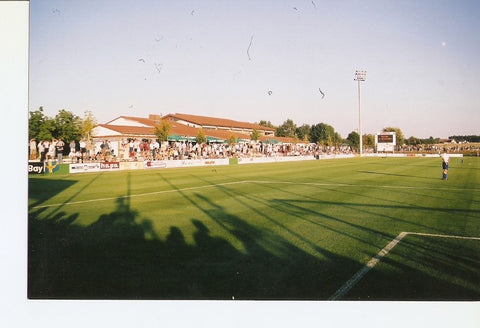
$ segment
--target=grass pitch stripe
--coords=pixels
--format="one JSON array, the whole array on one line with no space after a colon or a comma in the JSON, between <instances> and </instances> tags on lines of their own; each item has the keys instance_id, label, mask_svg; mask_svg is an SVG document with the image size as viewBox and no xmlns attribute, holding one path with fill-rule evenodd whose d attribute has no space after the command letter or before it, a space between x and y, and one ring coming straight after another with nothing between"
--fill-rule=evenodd
<instances>
[{"instance_id":1,"label":"grass pitch stripe","mask_svg":"<svg viewBox=\"0 0 480 328\"><path fill-rule=\"evenodd\" d=\"M480 237L470 237L466 236L446 235L436 234L413 232L402 232L394 239L374 257L360 270L340 288L330 297L330 300L338 300L348 293L360 280L396 246L405 236L410 235L414 235L430 237L443 238L450 238L470 240L480 240Z\"/></svg>"},{"instance_id":2,"label":"grass pitch stripe","mask_svg":"<svg viewBox=\"0 0 480 328\"><path fill-rule=\"evenodd\" d=\"M409 232L402 232L394 239L375 256L360 270L340 288L330 297L330 300L338 300L351 290L367 273L381 261L381 259L389 253Z\"/></svg>"},{"instance_id":3,"label":"grass pitch stripe","mask_svg":"<svg viewBox=\"0 0 480 328\"><path fill-rule=\"evenodd\" d=\"M247 183L272 184L283 184L304 185L315 186L338 187L349 187L372 188L400 189L411 189L418 190L416 189L429 190L437 190L460 191L480 191L480 188L440 188L436 187L416 186L404 186L382 185L356 184L334 183L308 182L279 181L252 180L243 181Z\"/></svg>"},{"instance_id":4,"label":"grass pitch stripe","mask_svg":"<svg viewBox=\"0 0 480 328\"><path fill-rule=\"evenodd\" d=\"M113 200L121 198L129 198L147 196L154 195L171 193L202 189L221 186L239 184L245 183L248 181L237 181L235 182L230 182L217 184L192 187L176 189L158 191L154 192L145 193L129 195L125 195L113 197L101 198L86 200L69 202L52 204L42 205L36 206L31 209L45 208L58 206L73 205L86 203L106 201Z\"/></svg>"},{"instance_id":5,"label":"grass pitch stripe","mask_svg":"<svg viewBox=\"0 0 480 328\"><path fill-rule=\"evenodd\" d=\"M403 189L424 189L441 190L442 188L419 187L405 186L395 186L381 185L377 186L373 185L349 184L337 183L302 182L282 181L251 180L245 180L241 181L237 181L202 186L168 190L158 191L154 192L120 196L77 201L43 205L33 206L32 209L46 208L50 207L72 205L95 202L107 201L122 198L138 197L161 194L201 189L214 187L247 183L268 184L284 184L301 185L327 187L357 187L380 188ZM470 190L475 191L480 189L472 188L474 189L444 188L444 189L449 191L462 190L460 191Z\"/></svg>"}]
</instances>

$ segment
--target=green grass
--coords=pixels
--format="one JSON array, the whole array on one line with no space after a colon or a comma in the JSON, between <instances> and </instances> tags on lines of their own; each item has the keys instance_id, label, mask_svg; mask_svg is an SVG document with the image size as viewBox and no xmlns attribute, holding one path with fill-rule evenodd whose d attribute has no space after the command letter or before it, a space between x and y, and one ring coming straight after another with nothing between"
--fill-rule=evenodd
<instances>
[{"instance_id":1,"label":"green grass","mask_svg":"<svg viewBox=\"0 0 480 328\"><path fill-rule=\"evenodd\" d=\"M441 165L438 159L412 158L360 158L352 159L177 169L76 174L61 176L33 176L29 178L29 298L103 299L245 299L282 299L327 300L375 255L402 231L461 236L480 237L480 158L452 159L448 181L441 181ZM409 235L345 295L344 299L367 300L480 300L480 240L463 240Z\"/></svg>"}]
</instances>

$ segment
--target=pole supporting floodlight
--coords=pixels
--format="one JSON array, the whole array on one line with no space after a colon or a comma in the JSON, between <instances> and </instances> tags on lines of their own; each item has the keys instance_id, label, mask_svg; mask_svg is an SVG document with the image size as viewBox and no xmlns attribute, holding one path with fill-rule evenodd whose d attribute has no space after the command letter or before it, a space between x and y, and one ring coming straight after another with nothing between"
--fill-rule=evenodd
<instances>
[{"instance_id":1,"label":"pole supporting floodlight","mask_svg":"<svg viewBox=\"0 0 480 328\"><path fill-rule=\"evenodd\" d=\"M358 98L359 118L359 136L360 146L359 144L360 150L360 157L364 156L363 155L363 147L361 119L361 101L360 82L361 82L365 81L366 77L366 71L361 71L357 70L355 73L355 78L354 80L358 82Z\"/></svg>"}]
</instances>

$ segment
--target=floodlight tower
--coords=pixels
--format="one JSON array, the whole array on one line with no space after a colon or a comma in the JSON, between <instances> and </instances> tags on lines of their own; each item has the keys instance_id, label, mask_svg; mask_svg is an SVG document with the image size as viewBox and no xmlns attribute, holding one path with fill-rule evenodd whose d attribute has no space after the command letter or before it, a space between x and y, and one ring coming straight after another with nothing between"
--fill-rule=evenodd
<instances>
[{"instance_id":1,"label":"floodlight tower","mask_svg":"<svg viewBox=\"0 0 480 328\"><path fill-rule=\"evenodd\" d=\"M355 73L355 78L354 80L358 82L358 98L359 118L359 129L360 149L360 157L364 156L363 155L363 142L361 120L361 97L360 86L360 82L365 81L366 77L366 71L361 71L357 70Z\"/></svg>"}]
</instances>

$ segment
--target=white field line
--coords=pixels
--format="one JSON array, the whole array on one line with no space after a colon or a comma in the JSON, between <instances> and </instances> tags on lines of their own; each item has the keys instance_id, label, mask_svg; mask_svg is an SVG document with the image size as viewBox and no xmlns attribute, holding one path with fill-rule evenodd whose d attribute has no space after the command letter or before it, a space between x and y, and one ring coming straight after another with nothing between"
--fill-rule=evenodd
<instances>
[{"instance_id":1,"label":"white field line","mask_svg":"<svg viewBox=\"0 0 480 328\"><path fill-rule=\"evenodd\" d=\"M53 207L57 206L72 205L87 203L104 201L113 200L120 198L125 198L140 197L154 195L171 193L209 188L213 187L245 183L247 181L235 181L237 182L219 183L221 184L208 185L193 187L184 188L159 191L146 193L137 194L129 195L125 195L113 197L101 198L70 202L42 205L36 206L31 209L33 209Z\"/></svg>"},{"instance_id":2,"label":"white field line","mask_svg":"<svg viewBox=\"0 0 480 328\"><path fill-rule=\"evenodd\" d=\"M280 184L301 185L327 187L358 187L379 188L402 189L413 189L436 190L460 191L480 191L480 189L450 188L419 187L403 186L394 186L382 185L378 186L372 185L347 184L337 183L298 182L284 181L275 181L253 180L242 180L244 181L239 181L215 184L195 187L191 187L179 189L166 190L147 193L129 195L125 195L113 197L100 198L78 201L43 205L39 205L32 208L33 209L45 208L59 206L72 205L96 202L107 201L122 198L138 197L162 194L186 191L195 190L214 187L247 183L268 184Z\"/></svg>"},{"instance_id":3,"label":"white field line","mask_svg":"<svg viewBox=\"0 0 480 328\"><path fill-rule=\"evenodd\" d=\"M475 240L480 240L480 237L469 237L463 236L449 235L431 234L427 233L409 232L404 232L407 234L411 235L415 235L431 237L450 238L460 239Z\"/></svg>"},{"instance_id":4,"label":"white field line","mask_svg":"<svg viewBox=\"0 0 480 328\"><path fill-rule=\"evenodd\" d=\"M448 238L462 239L473 240L480 240L480 237L472 237L449 235L431 234L427 233L407 232L402 232L386 246L375 256L361 269L331 296L329 300L338 300L344 296L378 263L407 235L415 235L431 237Z\"/></svg>"}]
</instances>

